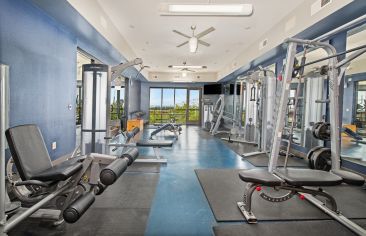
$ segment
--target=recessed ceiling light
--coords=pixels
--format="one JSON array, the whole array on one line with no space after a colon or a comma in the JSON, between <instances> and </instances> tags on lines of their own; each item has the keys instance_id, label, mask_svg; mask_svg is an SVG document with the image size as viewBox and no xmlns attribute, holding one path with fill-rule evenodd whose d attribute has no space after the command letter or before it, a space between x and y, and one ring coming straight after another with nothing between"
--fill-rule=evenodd
<instances>
[{"instance_id":1,"label":"recessed ceiling light","mask_svg":"<svg viewBox=\"0 0 366 236\"><path fill-rule=\"evenodd\" d=\"M160 7L160 14L166 16L172 15L191 16L249 16L253 14L253 4L172 4L162 3Z\"/></svg>"}]
</instances>

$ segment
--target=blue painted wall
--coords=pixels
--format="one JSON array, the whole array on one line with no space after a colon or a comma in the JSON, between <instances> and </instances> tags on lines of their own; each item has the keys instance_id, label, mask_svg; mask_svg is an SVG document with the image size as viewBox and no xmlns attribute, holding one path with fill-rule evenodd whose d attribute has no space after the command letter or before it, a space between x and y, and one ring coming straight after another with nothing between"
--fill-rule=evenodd
<instances>
[{"instance_id":1,"label":"blue painted wall","mask_svg":"<svg viewBox=\"0 0 366 236\"><path fill-rule=\"evenodd\" d=\"M39 125L52 158L71 152L75 145L75 114L74 107L76 92L76 38L60 25L30 3L24 0L0 0L1 11L0 18L0 63L10 65L10 126L32 123ZM58 148L51 152L51 144L56 140ZM69 104L73 104L73 110L68 109Z\"/></svg>"},{"instance_id":2,"label":"blue painted wall","mask_svg":"<svg viewBox=\"0 0 366 236\"><path fill-rule=\"evenodd\" d=\"M10 65L10 88L11 92L10 103L10 126L28 123L34 123L40 126L52 159L69 153L75 148L75 112L74 108L76 97L76 55L78 47L97 58L106 64L115 65L127 60L101 35L65 0L54 1L50 5L50 1L34 0L0 0L0 63ZM130 90L131 109L139 109L140 103L140 82L135 82ZM130 78L135 78L137 73L136 68L130 68L124 75ZM50 144L56 140L58 148L52 152ZM141 74L137 79L146 80ZM67 109L69 104L73 106L72 110Z\"/></svg>"}]
</instances>

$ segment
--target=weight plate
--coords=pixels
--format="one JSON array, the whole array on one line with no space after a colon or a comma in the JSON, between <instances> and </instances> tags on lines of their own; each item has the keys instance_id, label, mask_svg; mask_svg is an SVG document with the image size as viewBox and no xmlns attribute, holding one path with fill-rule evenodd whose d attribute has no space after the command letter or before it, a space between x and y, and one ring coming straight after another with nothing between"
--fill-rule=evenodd
<instances>
[{"instance_id":1,"label":"weight plate","mask_svg":"<svg viewBox=\"0 0 366 236\"><path fill-rule=\"evenodd\" d=\"M331 168L331 150L328 148L321 148L313 153L312 161L314 168L314 169L318 170L329 171Z\"/></svg>"},{"instance_id":2,"label":"weight plate","mask_svg":"<svg viewBox=\"0 0 366 236\"><path fill-rule=\"evenodd\" d=\"M321 146L315 146L317 147L313 147L312 150L311 148L307 155L308 163L309 163L309 167L310 169L314 169L314 167L312 163L312 158L313 154L315 151L320 149L324 147Z\"/></svg>"},{"instance_id":3,"label":"weight plate","mask_svg":"<svg viewBox=\"0 0 366 236\"><path fill-rule=\"evenodd\" d=\"M323 124L323 122L318 122L314 124L312 129L312 133L315 138L318 138L317 135L316 131L321 124Z\"/></svg>"},{"instance_id":4,"label":"weight plate","mask_svg":"<svg viewBox=\"0 0 366 236\"><path fill-rule=\"evenodd\" d=\"M316 130L316 135L318 139L325 141L329 141L330 139L330 124L328 123L324 123L320 125L319 125Z\"/></svg>"}]
</instances>

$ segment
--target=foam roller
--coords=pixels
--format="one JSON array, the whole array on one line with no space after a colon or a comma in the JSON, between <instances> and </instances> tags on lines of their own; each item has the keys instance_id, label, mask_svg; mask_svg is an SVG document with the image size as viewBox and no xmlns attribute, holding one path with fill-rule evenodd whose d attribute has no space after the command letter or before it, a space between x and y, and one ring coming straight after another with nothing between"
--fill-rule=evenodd
<instances>
[{"instance_id":1,"label":"foam roller","mask_svg":"<svg viewBox=\"0 0 366 236\"><path fill-rule=\"evenodd\" d=\"M129 159L127 158L118 158L115 160L106 167L100 172L100 179L101 183L108 186L109 185L113 184L124 172L127 168L129 161Z\"/></svg>"},{"instance_id":2,"label":"foam roller","mask_svg":"<svg viewBox=\"0 0 366 236\"><path fill-rule=\"evenodd\" d=\"M71 204L64 210L63 215L64 220L68 223L74 223L81 218L81 217L89 208L93 203L95 201L95 197L93 193L94 192L87 192Z\"/></svg>"},{"instance_id":3,"label":"foam roller","mask_svg":"<svg viewBox=\"0 0 366 236\"><path fill-rule=\"evenodd\" d=\"M130 148L128 149L122 154L120 158L127 158L128 160L128 166L129 166L135 161L139 154L138 149L136 148Z\"/></svg>"}]
</instances>

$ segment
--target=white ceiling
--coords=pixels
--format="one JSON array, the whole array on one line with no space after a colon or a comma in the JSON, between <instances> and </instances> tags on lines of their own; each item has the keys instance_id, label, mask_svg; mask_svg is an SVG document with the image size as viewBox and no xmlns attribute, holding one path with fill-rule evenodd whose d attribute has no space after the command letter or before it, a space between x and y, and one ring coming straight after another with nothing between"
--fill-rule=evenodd
<instances>
[{"instance_id":1,"label":"white ceiling","mask_svg":"<svg viewBox=\"0 0 366 236\"><path fill-rule=\"evenodd\" d=\"M205 65L209 68L201 72L218 72L226 65L233 61L240 53L244 53L246 48L259 39L266 32L305 0L231 0L230 3L252 3L254 7L254 14L250 17L174 17L160 16L158 11L161 1L157 0L97 0L100 6L127 41L129 45L134 51L137 56L143 58L145 64L150 66L149 72L174 72L177 70L169 69L167 65L176 64L180 64L184 61L192 65ZM173 28L189 35L191 34L190 25L197 25L196 34L212 26L217 29L201 39L211 44L210 48L200 45L196 54L189 53L187 45L180 48L175 47L186 39L172 32ZM174 3L206 3L209 1L189 0L184 1L171 0L163 2ZM228 3L228 0L213 0L212 3Z\"/></svg>"}]
</instances>

